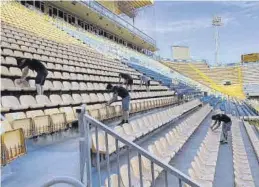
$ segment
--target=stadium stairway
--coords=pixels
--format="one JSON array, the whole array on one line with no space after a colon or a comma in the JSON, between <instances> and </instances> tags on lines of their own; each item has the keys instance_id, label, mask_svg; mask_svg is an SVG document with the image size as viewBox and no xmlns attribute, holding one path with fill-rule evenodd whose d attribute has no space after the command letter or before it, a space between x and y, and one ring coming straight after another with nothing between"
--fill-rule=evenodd
<instances>
[{"instance_id":1,"label":"stadium stairway","mask_svg":"<svg viewBox=\"0 0 259 187\"><path fill-rule=\"evenodd\" d=\"M163 86L164 85L170 87L172 83L172 79L170 79L170 78L160 74L161 73L158 73L147 68L140 65L134 63L128 62L127 65L132 68L133 68L138 71L152 78L157 81L161 82Z\"/></svg>"},{"instance_id":2,"label":"stadium stairway","mask_svg":"<svg viewBox=\"0 0 259 187\"><path fill-rule=\"evenodd\" d=\"M179 82L178 84L172 84L170 87L170 89L175 91L180 94L195 94L193 95L197 94L197 96L199 96L201 92L200 91L199 89L196 89L188 85L187 85L184 83Z\"/></svg>"},{"instance_id":3,"label":"stadium stairway","mask_svg":"<svg viewBox=\"0 0 259 187\"><path fill-rule=\"evenodd\" d=\"M178 169L188 175L188 170L191 166L191 163L193 159L196 154L199 147L202 142L202 141L208 130L210 123L210 118L212 114L213 113L209 113L201 123L194 133L191 136L188 140L183 146L182 148L175 156L170 162L170 164ZM156 182L156 186L163 186L164 184L164 175L161 175ZM169 184L176 184L177 180L176 182L174 179L169 179Z\"/></svg>"}]
</instances>

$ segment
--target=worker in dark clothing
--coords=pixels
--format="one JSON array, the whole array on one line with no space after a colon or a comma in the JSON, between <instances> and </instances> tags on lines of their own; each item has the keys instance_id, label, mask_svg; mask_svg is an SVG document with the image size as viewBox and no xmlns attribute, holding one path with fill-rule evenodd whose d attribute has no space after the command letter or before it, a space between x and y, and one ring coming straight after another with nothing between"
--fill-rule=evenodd
<instances>
[{"instance_id":1,"label":"worker in dark clothing","mask_svg":"<svg viewBox=\"0 0 259 187\"><path fill-rule=\"evenodd\" d=\"M113 97L107 103L107 105L109 105L114 102L116 101L118 96L122 98L122 120L120 124L128 123L129 113L130 100L130 96L128 90L123 87L119 86L113 86L110 84L108 84L106 88L108 90L113 92Z\"/></svg>"},{"instance_id":2,"label":"worker in dark clothing","mask_svg":"<svg viewBox=\"0 0 259 187\"><path fill-rule=\"evenodd\" d=\"M224 114L217 114L212 116L212 120L215 120L215 123L211 126L211 130L213 131L220 127L222 121L223 125L222 123L222 128L221 141L219 142L224 143L228 143L227 141L228 137L228 133L231 129L232 122L230 117Z\"/></svg>"},{"instance_id":3,"label":"worker in dark clothing","mask_svg":"<svg viewBox=\"0 0 259 187\"><path fill-rule=\"evenodd\" d=\"M133 91L132 87L133 83L133 79L129 74L125 73L120 73L119 76L119 83L121 83L121 81L122 77L125 81L124 83L126 86L127 91L129 86L130 86L131 91Z\"/></svg>"},{"instance_id":4,"label":"worker in dark clothing","mask_svg":"<svg viewBox=\"0 0 259 187\"><path fill-rule=\"evenodd\" d=\"M144 75L140 75L138 76L140 80L140 88L144 82L144 84L145 84L147 92L148 91L149 91L150 82L150 78Z\"/></svg>"},{"instance_id":5,"label":"worker in dark clothing","mask_svg":"<svg viewBox=\"0 0 259 187\"><path fill-rule=\"evenodd\" d=\"M48 74L48 72L45 66L38 60L34 59L18 58L17 61L18 67L22 70L22 74L21 78L18 82L18 84L21 84L26 81L26 77L28 76L29 70L32 70L37 72L37 75L35 79L35 85L37 92L38 95L42 95L44 91L43 88L43 86L45 82L45 80Z\"/></svg>"}]
</instances>

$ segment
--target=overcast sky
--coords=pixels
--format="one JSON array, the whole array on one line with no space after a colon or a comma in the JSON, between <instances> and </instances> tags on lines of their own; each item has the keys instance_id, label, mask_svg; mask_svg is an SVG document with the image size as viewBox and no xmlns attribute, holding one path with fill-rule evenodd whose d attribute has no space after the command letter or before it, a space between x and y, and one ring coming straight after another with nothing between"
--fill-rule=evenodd
<instances>
[{"instance_id":1,"label":"overcast sky","mask_svg":"<svg viewBox=\"0 0 259 187\"><path fill-rule=\"evenodd\" d=\"M259 52L259 2L246 2L242 1L230 2L196 2L159 1L157 0L153 6L140 11L135 21L135 25L156 40L160 55L165 58L172 58L171 45L180 45L189 46L192 58L195 59L206 59L210 64L214 64L214 53L215 49L214 34L214 30L211 24L212 19L214 15L221 16L224 24L220 29L220 49L219 60L223 63L234 63L240 61L240 55L246 53L252 53Z\"/></svg>"}]
</instances>

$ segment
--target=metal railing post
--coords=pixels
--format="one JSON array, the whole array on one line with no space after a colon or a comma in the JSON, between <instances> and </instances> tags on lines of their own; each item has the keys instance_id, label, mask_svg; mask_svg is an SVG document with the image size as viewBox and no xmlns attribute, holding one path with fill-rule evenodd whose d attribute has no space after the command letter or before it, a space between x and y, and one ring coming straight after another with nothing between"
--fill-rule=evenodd
<instances>
[{"instance_id":1,"label":"metal railing post","mask_svg":"<svg viewBox=\"0 0 259 187\"><path fill-rule=\"evenodd\" d=\"M98 128L99 127L95 126L95 133L96 141L95 139L96 143L96 155L97 153L96 158L96 164L98 176L98 183L100 187L101 185L101 177L100 164L100 160L99 145L99 139Z\"/></svg>"},{"instance_id":2,"label":"metal railing post","mask_svg":"<svg viewBox=\"0 0 259 187\"><path fill-rule=\"evenodd\" d=\"M78 119L78 126L80 135L79 144L79 150L80 172L80 181L83 182L84 180L85 170L86 154L86 150L85 131L84 119L85 109L86 106L84 105L82 105L81 109L77 109Z\"/></svg>"},{"instance_id":3,"label":"metal railing post","mask_svg":"<svg viewBox=\"0 0 259 187\"><path fill-rule=\"evenodd\" d=\"M151 160L151 172L152 180L151 187L155 187L155 177L154 174L155 176L154 171L154 164Z\"/></svg>"},{"instance_id":4,"label":"metal railing post","mask_svg":"<svg viewBox=\"0 0 259 187\"><path fill-rule=\"evenodd\" d=\"M110 155L109 150L109 144L108 139L108 135L105 131L105 140L106 154L106 158L107 170L108 176L110 176L110 156L109 153ZM108 179L108 187L111 187L111 182L109 177Z\"/></svg>"},{"instance_id":5,"label":"metal railing post","mask_svg":"<svg viewBox=\"0 0 259 187\"><path fill-rule=\"evenodd\" d=\"M138 164L139 168L139 173L140 177L139 175L140 179L140 186L143 187L143 179L142 166L142 159L141 161L142 157L141 159L141 154L138 153L138 158L139 166Z\"/></svg>"},{"instance_id":6,"label":"metal railing post","mask_svg":"<svg viewBox=\"0 0 259 187\"><path fill-rule=\"evenodd\" d=\"M165 171L165 187L168 187L168 173L169 172Z\"/></svg>"},{"instance_id":7,"label":"metal railing post","mask_svg":"<svg viewBox=\"0 0 259 187\"><path fill-rule=\"evenodd\" d=\"M129 145L127 148L128 152L127 153L127 160L128 172L129 186L132 186L131 175L131 170L130 155L130 150L131 152Z\"/></svg>"},{"instance_id":8,"label":"metal railing post","mask_svg":"<svg viewBox=\"0 0 259 187\"><path fill-rule=\"evenodd\" d=\"M119 147L119 142L117 138L115 144L116 142L116 152L117 156L116 154L117 160L117 166L116 166L118 177L118 187L121 187L121 183L120 182L121 178L120 171L120 163L119 158L120 160Z\"/></svg>"},{"instance_id":9,"label":"metal railing post","mask_svg":"<svg viewBox=\"0 0 259 187\"><path fill-rule=\"evenodd\" d=\"M179 187L182 187L182 181L179 177L178 182L179 180Z\"/></svg>"},{"instance_id":10,"label":"metal railing post","mask_svg":"<svg viewBox=\"0 0 259 187\"><path fill-rule=\"evenodd\" d=\"M86 162L87 178L87 186L90 187L92 186L92 166L91 162L92 164L91 151L91 136L90 127L90 123L85 116L83 119L84 127L85 125L86 134L85 132L86 145L85 150L86 148Z\"/></svg>"}]
</instances>

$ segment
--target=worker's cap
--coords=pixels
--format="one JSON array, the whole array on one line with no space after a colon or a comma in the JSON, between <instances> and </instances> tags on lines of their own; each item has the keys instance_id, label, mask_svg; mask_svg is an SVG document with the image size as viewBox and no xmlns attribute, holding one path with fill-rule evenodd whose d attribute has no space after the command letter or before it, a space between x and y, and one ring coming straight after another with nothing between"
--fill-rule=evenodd
<instances>
[{"instance_id":1,"label":"worker's cap","mask_svg":"<svg viewBox=\"0 0 259 187\"><path fill-rule=\"evenodd\" d=\"M16 59L18 67L19 66L23 65L28 59L27 58L23 58L20 57L16 58Z\"/></svg>"},{"instance_id":2,"label":"worker's cap","mask_svg":"<svg viewBox=\"0 0 259 187\"><path fill-rule=\"evenodd\" d=\"M216 120L220 117L218 115L214 115L210 118L213 120Z\"/></svg>"}]
</instances>

